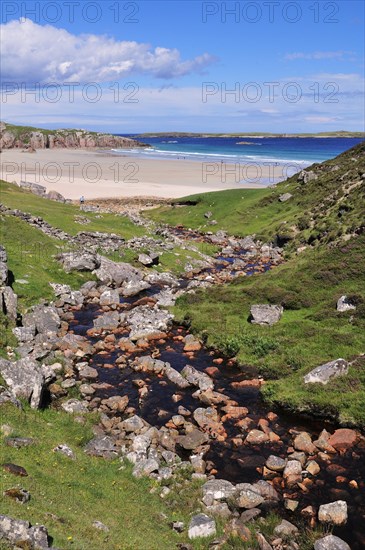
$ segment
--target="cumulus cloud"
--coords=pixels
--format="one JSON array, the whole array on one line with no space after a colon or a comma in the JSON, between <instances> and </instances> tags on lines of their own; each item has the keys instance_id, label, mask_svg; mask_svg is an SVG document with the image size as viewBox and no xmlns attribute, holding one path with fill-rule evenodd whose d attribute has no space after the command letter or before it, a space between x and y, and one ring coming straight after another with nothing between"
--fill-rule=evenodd
<instances>
[{"instance_id":1,"label":"cumulus cloud","mask_svg":"<svg viewBox=\"0 0 365 550\"><path fill-rule=\"evenodd\" d=\"M340 50L338 51L319 51L304 53L306 52L300 52L288 53L285 55L285 59L290 60L304 59L313 60L323 60L334 59L341 60L355 55L354 52L348 51Z\"/></svg>"},{"instance_id":2,"label":"cumulus cloud","mask_svg":"<svg viewBox=\"0 0 365 550\"><path fill-rule=\"evenodd\" d=\"M20 82L60 83L79 82L103 82L117 80L131 74L145 74L165 79L183 76L195 72L201 72L216 59L212 56L206 53L189 60L182 60L179 50L160 47L153 48L148 44L131 41L118 41L109 36L90 34L74 35L65 30L49 25L40 25L28 19L11 21L1 26L2 74L3 81Z\"/></svg>"}]
</instances>

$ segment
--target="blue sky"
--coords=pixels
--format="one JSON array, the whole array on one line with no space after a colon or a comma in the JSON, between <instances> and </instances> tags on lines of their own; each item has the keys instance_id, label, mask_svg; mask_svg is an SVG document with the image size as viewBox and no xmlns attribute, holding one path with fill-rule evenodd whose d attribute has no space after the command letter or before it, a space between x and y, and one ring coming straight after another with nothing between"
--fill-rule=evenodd
<instances>
[{"instance_id":1,"label":"blue sky","mask_svg":"<svg viewBox=\"0 0 365 550\"><path fill-rule=\"evenodd\" d=\"M336 130L364 130L364 2L355 0L335 1L210 1L144 1L104 0L100 2L64 0L29 2L4 0L2 6L2 118L10 122L51 127L79 127L121 133L149 131L253 131L298 132Z\"/></svg>"}]
</instances>

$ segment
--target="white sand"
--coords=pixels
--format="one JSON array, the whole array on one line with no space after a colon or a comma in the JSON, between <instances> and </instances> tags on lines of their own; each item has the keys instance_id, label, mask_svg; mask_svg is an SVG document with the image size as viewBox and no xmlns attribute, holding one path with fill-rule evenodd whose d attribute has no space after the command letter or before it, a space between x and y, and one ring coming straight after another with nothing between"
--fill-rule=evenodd
<instances>
[{"instance_id":1,"label":"white sand","mask_svg":"<svg viewBox=\"0 0 365 550\"><path fill-rule=\"evenodd\" d=\"M76 200L83 194L85 199L135 197L179 198L190 194L236 188L258 188L263 187L258 178L281 177L282 167L235 164L231 165L223 163L182 160L159 160L135 158L133 154L124 156L89 150L58 149L52 150L38 150L34 153L22 152L22 150L13 149L2 151L0 156L1 164L0 178L10 182L26 181L40 184L46 187L48 191L53 190L57 191L67 198Z\"/></svg>"}]
</instances>

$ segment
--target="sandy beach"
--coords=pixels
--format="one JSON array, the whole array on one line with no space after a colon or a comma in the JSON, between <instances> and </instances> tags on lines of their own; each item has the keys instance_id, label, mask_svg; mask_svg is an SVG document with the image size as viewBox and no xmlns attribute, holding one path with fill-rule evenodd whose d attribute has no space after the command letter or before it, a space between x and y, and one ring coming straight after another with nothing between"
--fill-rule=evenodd
<instances>
[{"instance_id":1,"label":"sandy beach","mask_svg":"<svg viewBox=\"0 0 365 550\"><path fill-rule=\"evenodd\" d=\"M167 160L138 158L132 154L124 156L117 155L104 151L71 149L39 149L33 153L25 152L19 149L4 149L1 154L1 179L11 182L27 181L40 184L46 187L47 191L56 190L66 198L76 200L83 195L85 199L133 197L177 198L192 194L236 188L260 188L274 182L274 178L282 176L282 167L253 164L229 164L212 161L202 162L186 160Z\"/></svg>"}]
</instances>

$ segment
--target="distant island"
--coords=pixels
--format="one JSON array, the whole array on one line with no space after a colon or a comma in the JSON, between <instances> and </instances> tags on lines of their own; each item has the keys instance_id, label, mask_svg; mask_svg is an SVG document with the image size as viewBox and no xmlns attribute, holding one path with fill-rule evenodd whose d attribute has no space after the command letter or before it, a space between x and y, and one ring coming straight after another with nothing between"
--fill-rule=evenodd
<instances>
[{"instance_id":1,"label":"distant island","mask_svg":"<svg viewBox=\"0 0 365 550\"><path fill-rule=\"evenodd\" d=\"M182 137L201 138L208 138L212 137L217 138L257 138L261 139L270 138L365 138L365 132L354 132L341 130L341 131L310 133L266 133L268 132L261 133L257 132L239 133L205 133L183 132L157 132L135 134L134 138L153 138L157 137L176 138Z\"/></svg>"}]
</instances>

